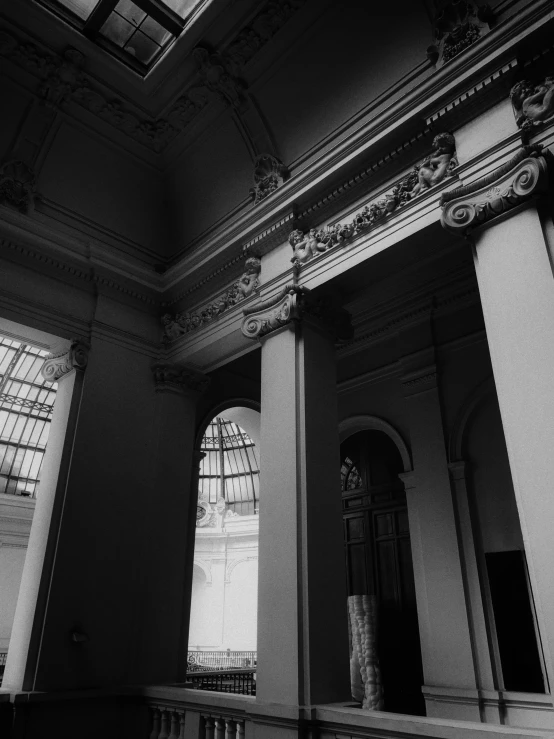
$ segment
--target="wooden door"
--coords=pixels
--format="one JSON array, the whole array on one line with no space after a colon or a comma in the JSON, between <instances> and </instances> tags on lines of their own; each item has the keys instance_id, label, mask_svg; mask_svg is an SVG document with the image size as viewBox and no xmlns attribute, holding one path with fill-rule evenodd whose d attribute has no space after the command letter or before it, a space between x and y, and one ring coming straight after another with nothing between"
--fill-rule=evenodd
<instances>
[{"instance_id":1,"label":"wooden door","mask_svg":"<svg viewBox=\"0 0 554 739\"><path fill-rule=\"evenodd\" d=\"M342 451L343 517L348 595L372 594L376 597L378 609L377 642L384 689L385 710L416 715L425 715L424 702L421 690L423 679L408 519L404 487L397 475L403 470L398 449L384 433L370 430L356 435L343 444Z\"/></svg>"}]
</instances>

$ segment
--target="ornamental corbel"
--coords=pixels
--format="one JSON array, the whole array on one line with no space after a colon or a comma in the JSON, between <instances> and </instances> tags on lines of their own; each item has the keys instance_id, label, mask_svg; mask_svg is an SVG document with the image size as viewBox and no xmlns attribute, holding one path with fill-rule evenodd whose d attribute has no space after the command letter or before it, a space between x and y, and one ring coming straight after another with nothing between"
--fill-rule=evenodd
<instances>
[{"instance_id":1,"label":"ornamental corbel","mask_svg":"<svg viewBox=\"0 0 554 739\"><path fill-rule=\"evenodd\" d=\"M293 284L285 286L282 291L272 298L244 309L244 317L241 328L243 335L248 338L255 339L260 339L267 335L307 316L315 320L333 335L336 341L348 341L352 336L352 329L350 321L350 314L335 303L330 296L314 297L308 289Z\"/></svg>"},{"instance_id":2,"label":"ornamental corbel","mask_svg":"<svg viewBox=\"0 0 554 739\"><path fill-rule=\"evenodd\" d=\"M272 298L266 300L244 309L243 313L245 317L242 322L241 329L244 336L251 339L259 339L268 334L279 329L293 321L301 318L303 298L307 290L295 285L287 285L282 291Z\"/></svg>"},{"instance_id":3,"label":"ornamental corbel","mask_svg":"<svg viewBox=\"0 0 554 739\"><path fill-rule=\"evenodd\" d=\"M172 364L158 363L153 368L155 387L156 392L172 392L178 394L182 394L193 393L200 394L205 391L209 384L209 379L200 372L184 367Z\"/></svg>"},{"instance_id":4,"label":"ornamental corbel","mask_svg":"<svg viewBox=\"0 0 554 739\"><path fill-rule=\"evenodd\" d=\"M444 193L441 198L442 213L441 222L444 228L454 233L465 235L472 229L481 226L502 215L521 204L547 191L548 187L548 161L551 156L548 151L543 151L539 145L522 147L511 160L488 175L469 185Z\"/></svg>"},{"instance_id":5,"label":"ornamental corbel","mask_svg":"<svg viewBox=\"0 0 554 739\"><path fill-rule=\"evenodd\" d=\"M84 371L88 362L89 346L80 340L72 340L71 344L69 349L62 352L51 354L47 356L41 370L41 374L44 379L50 382L58 381L66 375L75 370Z\"/></svg>"}]
</instances>

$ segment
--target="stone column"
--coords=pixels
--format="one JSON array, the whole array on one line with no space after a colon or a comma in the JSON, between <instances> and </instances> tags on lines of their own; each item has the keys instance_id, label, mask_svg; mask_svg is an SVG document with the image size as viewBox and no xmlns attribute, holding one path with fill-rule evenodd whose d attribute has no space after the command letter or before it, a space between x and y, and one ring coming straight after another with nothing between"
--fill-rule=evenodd
<instances>
[{"instance_id":1,"label":"stone column","mask_svg":"<svg viewBox=\"0 0 554 739\"><path fill-rule=\"evenodd\" d=\"M194 453L197 402L208 384L208 379L199 373L180 366L158 363L154 368L156 407L152 436L154 458L151 502L152 516L145 511L145 543L156 548L156 559L160 567L159 576L153 579L148 576L147 595L140 604L143 613L141 647L137 664L138 674L143 673L145 679L161 681L184 681L186 677L188 632L198 488L198 469L202 455Z\"/></svg>"},{"instance_id":2,"label":"stone column","mask_svg":"<svg viewBox=\"0 0 554 739\"><path fill-rule=\"evenodd\" d=\"M434 348L428 346L423 349L418 349L402 359L403 374L401 380L408 412L414 471L403 475L406 489L425 685L423 690L426 700L427 716L479 721L480 717L471 632L468 616L456 521L448 470ZM433 340L429 321L408 329L400 338L400 345L414 349Z\"/></svg>"},{"instance_id":3,"label":"stone column","mask_svg":"<svg viewBox=\"0 0 554 739\"><path fill-rule=\"evenodd\" d=\"M257 702L296 707L350 699L347 608L342 526L335 354L333 337L321 321L313 317L306 294L298 287L285 290L274 299L245 310L243 333L248 337L262 339L261 443L261 502L259 548L258 639Z\"/></svg>"},{"instance_id":4,"label":"stone column","mask_svg":"<svg viewBox=\"0 0 554 739\"><path fill-rule=\"evenodd\" d=\"M546 667L551 689L554 683L554 589L551 584L554 567L554 548L552 536L554 505L551 483L554 473L554 394L553 377L554 357L554 284L552 266L554 247L552 220L539 198L548 191L548 171L552 155L536 146L522 148L512 160L482 180L449 193L444 199L443 226L454 233L470 236L493 369L529 569Z\"/></svg>"},{"instance_id":5,"label":"stone column","mask_svg":"<svg viewBox=\"0 0 554 739\"><path fill-rule=\"evenodd\" d=\"M46 359L41 372L45 379L58 384L48 441L41 472L41 478L36 495L36 504L21 582L2 687L13 691L32 689L40 646L42 625L46 608L51 572L55 556L57 536L62 517L72 450L79 411L84 373L88 360L88 348L80 341L73 341L69 349L61 353L51 355Z\"/></svg>"}]
</instances>

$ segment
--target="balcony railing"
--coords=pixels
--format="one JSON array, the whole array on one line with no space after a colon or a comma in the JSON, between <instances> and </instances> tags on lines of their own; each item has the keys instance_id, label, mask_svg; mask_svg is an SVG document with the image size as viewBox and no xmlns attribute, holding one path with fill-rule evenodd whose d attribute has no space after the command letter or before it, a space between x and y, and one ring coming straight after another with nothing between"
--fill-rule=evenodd
<instances>
[{"instance_id":1,"label":"balcony railing","mask_svg":"<svg viewBox=\"0 0 554 739\"><path fill-rule=\"evenodd\" d=\"M0 651L0 687L2 683L2 678L4 673L7 657L7 651Z\"/></svg>"},{"instance_id":2,"label":"balcony railing","mask_svg":"<svg viewBox=\"0 0 554 739\"><path fill-rule=\"evenodd\" d=\"M232 669L244 669L256 667L257 662L257 651L230 651L232 650L217 651L189 650L188 655L188 663L187 672L227 670Z\"/></svg>"},{"instance_id":3,"label":"balcony railing","mask_svg":"<svg viewBox=\"0 0 554 739\"><path fill-rule=\"evenodd\" d=\"M256 690L255 671L252 669L244 669L240 670L206 671L188 672L187 679L191 682L194 689L246 695L256 695Z\"/></svg>"}]
</instances>

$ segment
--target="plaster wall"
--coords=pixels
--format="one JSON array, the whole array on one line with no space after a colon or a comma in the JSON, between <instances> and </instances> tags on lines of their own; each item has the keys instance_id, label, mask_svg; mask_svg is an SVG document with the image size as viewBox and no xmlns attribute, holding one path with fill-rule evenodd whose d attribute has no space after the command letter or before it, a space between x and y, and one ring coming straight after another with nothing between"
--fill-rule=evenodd
<instances>
[{"instance_id":1,"label":"plaster wall","mask_svg":"<svg viewBox=\"0 0 554 739\"><path fill-rule=\"evenodd\" d=\"M190 148L184 151L168 172L168 195L173 217L173 239L172 250L178 252L210 227L239 206L250 202L249 190L253 185L253 164L247 149L236 125L229 115L225 114L203 132Z\"/></svg>"},{"instance_id":2,"label":"plaster wall","mask_svg":"<svg viewBox=\"0 0 554 739\"><path fill-rule=\"evenodd\" d=\"M381 4L378 10L379 23L375 23L375 5L348 0L334 5L319 16L308 32L304 33L287 55L285 62L278 67L268 79L261 80L254 89L262 111L270 123L283 161L292 168L327 136L408 74L425 60L425 51L431 40L431 24L422 3L409 0L401 0L393 5Z\"/></svg>"},{"instance_id":3,"label":"plaster wall","mask_svg":"<svg viewBox=\"0 0 554 739\"><path fill-rule=\"evenodd\" d=\"M0 77L0 94L2 99L3 117L0 135L0 155L1 159L23 158L35 171L37 190L44 200L35 207L47 217L66 223L86 235L125 250L132 248L162 253L167 247L165 235L165 196L161 171L123 148L103 138L97 133L84 127L75 120L41 104L17 82L7 77Z\"/></svg>"}]
</instances>

